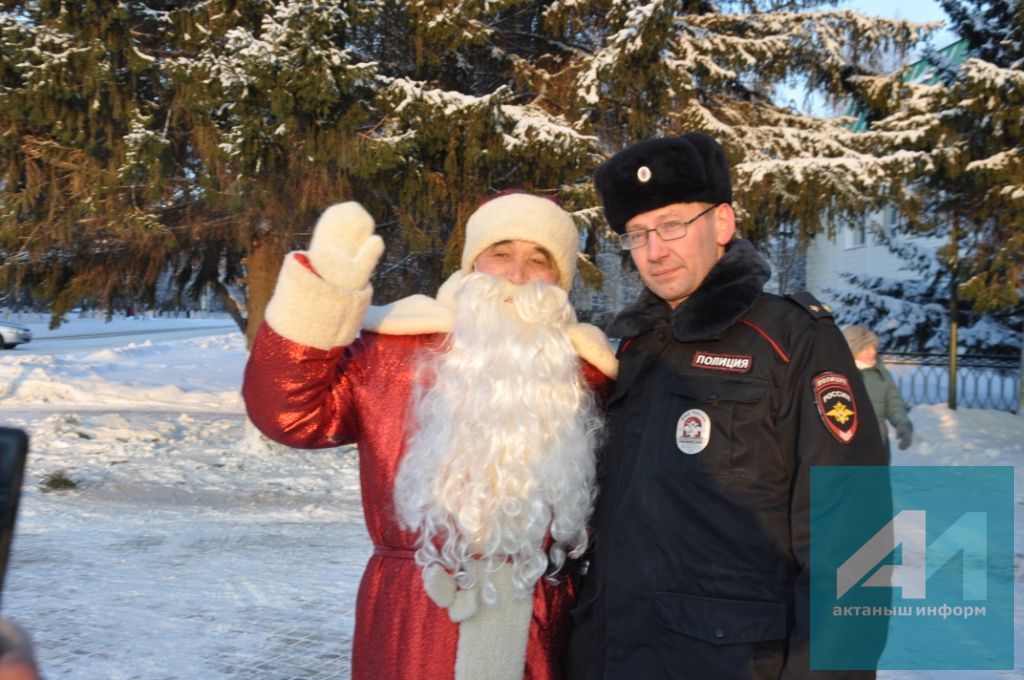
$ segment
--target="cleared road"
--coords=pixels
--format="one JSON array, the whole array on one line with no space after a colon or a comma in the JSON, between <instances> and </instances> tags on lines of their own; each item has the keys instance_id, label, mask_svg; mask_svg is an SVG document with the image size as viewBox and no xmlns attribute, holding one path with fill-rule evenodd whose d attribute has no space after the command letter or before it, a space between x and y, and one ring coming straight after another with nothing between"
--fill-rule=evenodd
<instances>
[{"instance_id":1,"label":"cleared road","mask_svg":"<svg viewBox=\"0 0 1024 680\"><path fill-rule=\"evenodd\" d=\"M69 350L67 341L74 340L74 350L123 347L127 343L142 344L148 341L161 341L176 340L238 332L238 328L233 322L222 319L182 319L154 320L138 319L116 320L108 323L100 319L78 321L61 329L51 330L44 324L27 324L33 331L33 340L12 350L0 351L0 359L22 353L49 355L64 353Z\"/></svg>"}]
</instances>

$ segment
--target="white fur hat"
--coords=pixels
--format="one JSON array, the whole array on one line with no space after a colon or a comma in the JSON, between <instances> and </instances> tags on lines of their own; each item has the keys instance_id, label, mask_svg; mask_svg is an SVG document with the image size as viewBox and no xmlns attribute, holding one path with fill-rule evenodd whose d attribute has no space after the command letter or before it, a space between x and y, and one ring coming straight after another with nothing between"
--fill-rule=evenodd
<instances>
[{"instance_id":1,"label":"white fur hat","mask_svg":"<svg viewBox=\"0 0 1024 680\"><path fill-rule=\"evenodd\" d=\"M524 193L510 193L485 201L467 220L465 243L462 255L461 270L466 273L472 272L475 261L482 252L496 243L508 240L523 240L538 244L550 253L558 267L560 287L567 291L571 288L576 268L576 261L579 245L579 233L571 216L553 201L549 199Z\"/></svg>"}]
</instances>

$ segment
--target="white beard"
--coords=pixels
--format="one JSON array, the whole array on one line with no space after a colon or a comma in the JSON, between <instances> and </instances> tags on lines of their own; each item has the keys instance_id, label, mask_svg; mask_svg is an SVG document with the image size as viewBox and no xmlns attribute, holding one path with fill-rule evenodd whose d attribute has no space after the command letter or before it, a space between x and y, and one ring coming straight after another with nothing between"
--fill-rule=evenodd
<instances>
[{"instance_id":1,"label":"white beard","mask_svg":"<svg viewBox=\"0 0 1024 680\"><path fill-rule=\"evenodd\" d=\"M591 394L581 374L578 356L564 329L576 319L564 290L538 282L519 286L489 275L471 274L457 294L456 316L445 352L426 360L411 406L412 423L407 452L397 472L394 495L398 519L405 529L420 532L416 562L424 568L437 563L454 573L461 588L474 587L470 561L483 559L491 572L508 561L512 568L512 581L519 595L528 595L545 571L557 572L567 556L580 557L587 545L587 525L595 493L595 446L601 423ZM492 603L496 596L492 583L480 583L482 601ZM552 542L547 552L543 548L549 534Z\"/></svg>"}]
</instances>

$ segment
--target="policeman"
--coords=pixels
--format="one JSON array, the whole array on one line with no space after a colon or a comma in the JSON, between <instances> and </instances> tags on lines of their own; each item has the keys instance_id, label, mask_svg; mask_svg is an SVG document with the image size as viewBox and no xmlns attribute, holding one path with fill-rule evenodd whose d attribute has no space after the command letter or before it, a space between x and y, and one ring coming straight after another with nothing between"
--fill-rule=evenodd
<instances>
[{"instance_id":1,"label":"policeman","mask_svg":"<svg viewBox=\"0 0 1024 680\"><path fill-rule=\"evenodd\" d=\"M886 457L878 426L849 350L827 307L806 293L784 298L762 291L771 271L749 242L737 237L729 172L722 147L706 133L688 133L683 136L642 141L619 152L598 168L595 178L609 224L629 252L646 287L610 324L609 335L621 338L619 380L608 402L608 435L594 520L595 544L570 643L567 673L572 680L688 678L811 678L809 655L810 467L817 465L886 465ZM874 677L872 672L814 673L813 677Z\"/></svg>"}]
</instances>

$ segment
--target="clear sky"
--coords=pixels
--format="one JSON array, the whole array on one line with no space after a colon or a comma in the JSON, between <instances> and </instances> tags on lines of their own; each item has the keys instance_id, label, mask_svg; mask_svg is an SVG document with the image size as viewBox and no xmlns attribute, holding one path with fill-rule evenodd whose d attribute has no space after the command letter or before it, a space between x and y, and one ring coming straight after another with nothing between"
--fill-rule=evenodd
<instances>
[{"instance_id":1,"label":"clear sky","mask_svg":"<svg viewBox=\"0 0 1024 680\"><path fill-rule=\"evenodd\" d=\"M911 20L917 22L925 22L942 21L949 25L949 18L936 0L846 0L838 6L869 15ZM942 47L956 40L955 36L946 29L933 35L932 43L937 47Z\"/></svg>"},{"instance_id":2,"label":"clear sky","mask_svg":"<svg viewBox=\"0 0 1024 680\"><path fill-rule=\"evenodd\" d=\"M867 15L903 19L918 22L944 22L948 27L949 18L936 0L840 0L837 8L850 10ZM817 94L806 100L802 86L791 84L779 86L776 101L787 102L799 110L820 115L828 115L828 108ZM932 34L931 42L933 46L941 48L955 41L957 37L947 29L941 29ZM915 50L909 57L910 62L915 60L919 50Z\"/></svg>"}]
</instances>

